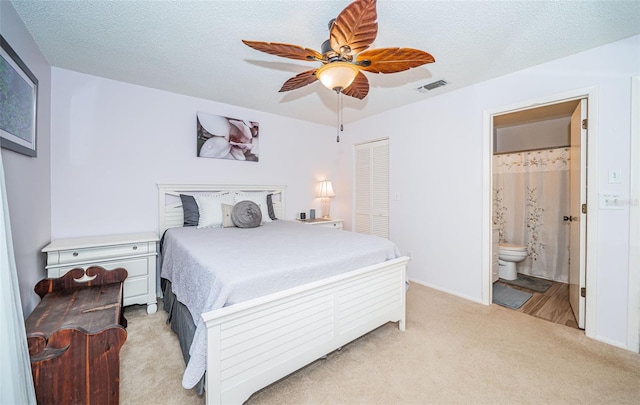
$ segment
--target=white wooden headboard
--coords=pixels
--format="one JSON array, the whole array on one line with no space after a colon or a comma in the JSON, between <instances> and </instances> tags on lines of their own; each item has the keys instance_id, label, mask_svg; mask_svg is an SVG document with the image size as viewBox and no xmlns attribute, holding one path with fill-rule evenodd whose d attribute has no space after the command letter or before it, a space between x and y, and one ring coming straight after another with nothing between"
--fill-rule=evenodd
<instances>
[{"instance_id":1,"label":"white wooden headboard","mask_svg":"<svg viewBox=\"0 0 640 405\"><path fill-rule=\"evenodd\" d=\"M158 225L159 235L163 235L166 230L173 227L183 227L184 219L180 194L196 195L202 193L206 193L228 191L267 191L273 194L272 200L273 204L274 212L277 218L284 219L285 213L285 194L286 186L282 185L244 185L222 184L158 184L159 192L159 221Z\"/></svg>"}]
</instances>

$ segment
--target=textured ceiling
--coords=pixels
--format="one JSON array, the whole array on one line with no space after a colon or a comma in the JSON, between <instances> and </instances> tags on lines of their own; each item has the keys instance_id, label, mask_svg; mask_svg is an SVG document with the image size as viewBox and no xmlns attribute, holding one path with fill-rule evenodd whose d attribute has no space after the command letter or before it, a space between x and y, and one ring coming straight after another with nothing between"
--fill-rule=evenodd
<instances>
[{"instance_id":1,"label":"textured ceiling","mask_svg":"<svg viewBox=\"0 0 640 405\"><path fill-rule=\"evenodd\" d=\"M315 63L285 59L256 51L242 44L241 39L289 43L320 50L320 44L329 37L327 24L350 2L322 0L258 1L29 1L11 1L50 64L57 67L314 122L332 125L336 122L336 95L318 82L287 93L277 92L285 81L300 72L319 66ZM366 74L371 84L369 95L363 100L345 97L345 123L459 88L618 40L640 33L640 1L431 1L379 0L377 5L379 29L377 38L372 47L410 47L427 51L435 57L436 62L404 72L386 75ZM415 89L438 79L445 79L450 85L421 94Z\"/></svg>"}]
</instances>

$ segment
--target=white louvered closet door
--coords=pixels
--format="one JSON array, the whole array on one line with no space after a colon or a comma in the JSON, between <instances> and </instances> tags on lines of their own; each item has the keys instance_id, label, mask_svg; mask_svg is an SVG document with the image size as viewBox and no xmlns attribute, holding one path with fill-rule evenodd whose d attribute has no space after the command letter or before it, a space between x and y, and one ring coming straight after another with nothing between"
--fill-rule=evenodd
<instances>
[{"instance_id":1,"label":"white louvered closet door","mask_svg":"<svg viewBox=\"0 0 640 405\"><path fill-rule=\"evenodd\" d=\"M389 238L389 152L388 139L364 144L356 145L355 150L355 231L360 233L377 235L385 238Z\"/></svg>"}]
</instances>

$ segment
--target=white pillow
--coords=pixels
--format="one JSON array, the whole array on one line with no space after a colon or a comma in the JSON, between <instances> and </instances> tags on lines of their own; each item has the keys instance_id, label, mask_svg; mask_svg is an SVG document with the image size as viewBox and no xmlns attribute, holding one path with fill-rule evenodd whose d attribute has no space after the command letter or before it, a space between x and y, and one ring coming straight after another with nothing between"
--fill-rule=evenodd
<instances>
[{"instance_id":1,"label":"white pillow","mask_svg":"<svg viewBox=\"0 0 640 405\"><path fill-rule=\"evenodd\" d=\"M233 195L229 194L222 194L224 195L210 196L196 195L195 199L198 205L199 213L199 220L197 228L222 227L223 223L223 219L222 204L233 204Z\"/></svg>"},{"instance_id":2,"label":"white pillow","mask_svg":"<svg viewBox=\"0 0 640 405\"><path fill-rule=\"evenodd\" d=\"M222 226L223 228L234 227L236 226L232 219L231 215L234 207L233 205L226 204L222 203L224 204L221 204L223 219Z\"/></svg>"},{"instance_id":3,"label":"white pillow","mask_svg":"<svg viewBox=\"0 0 640 405\"><path fill-rule=\"evenodd\" d=\"M248 200L252 201L257 204L260 208L262 216L262 223L271 222L272 221L268 213L267 198L268 191L253 192L235 191L234 194L234 203L237 203L241 201Z\"/></svg>"}]
</instances>

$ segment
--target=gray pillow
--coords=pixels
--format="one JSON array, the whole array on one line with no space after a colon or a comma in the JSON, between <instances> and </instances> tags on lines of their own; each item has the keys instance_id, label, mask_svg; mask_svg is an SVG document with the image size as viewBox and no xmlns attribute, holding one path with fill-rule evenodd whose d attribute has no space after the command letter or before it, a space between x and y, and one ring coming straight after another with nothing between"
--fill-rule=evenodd
<instances>
[{"instance_id":1,"label":"gray pillow","mask_svg":"<svg viewBox=\"0 0 640 405\"><path fill-rule=\"evenodd\" d=\"M197 226L199 222L199 209L194 197L190 195L186 195L180 194L180 198L181 198L184 216L184 226Z\"/></svg>"},{"instance_id":2,"label":"gray pillow","mask_svg":"<svg viewBox=\"0 0 640 405\"><path fill-rule=\"evenodd\" d=\"M242 200L234 205L231 215L231 219L236 226L240 228L254 228L260 226L262 222L262 214L259 205L252 201L248 200Z\"/></svg>"},{"instance_id":3,"label":"gray pillow","mask_svg":"<svg viewBox=\"0 0 640 405\"><path fill-rule=\"evenodd\" d=\"M268 214L271 220L277 220L277 218L274 211L272 198L273 194L267 194L267 202Z\"/></svg>"}]
</instances>

